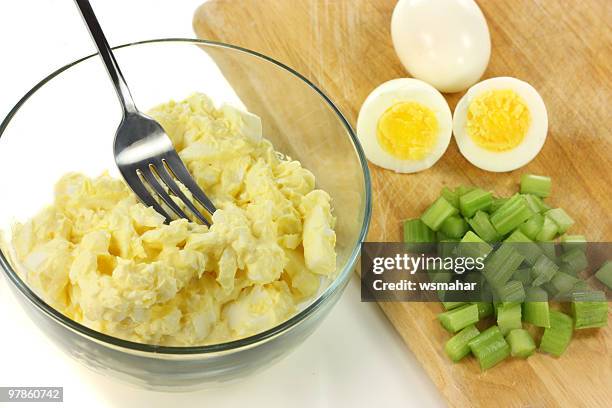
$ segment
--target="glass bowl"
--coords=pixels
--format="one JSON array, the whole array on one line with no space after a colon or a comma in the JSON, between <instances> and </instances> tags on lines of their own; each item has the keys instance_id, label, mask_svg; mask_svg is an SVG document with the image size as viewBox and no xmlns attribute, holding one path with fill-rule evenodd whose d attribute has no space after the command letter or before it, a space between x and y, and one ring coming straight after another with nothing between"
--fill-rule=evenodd
<instances>
[{"instance_id":1,"label":"glass bowl","mask_svg":"<svg viewBox=\"0 0 612 408\"><path fill-rule=\"evenodd\" d=\"M166 347L129 342L100 333L71 320L52 308L26 285L11 265L8 254L0 251L0 264L18 301L41 330L64 351L91 368L147 388L169 390L186 390L240 378L275 361L293 349L314 331L340 297L350 277L367 231L371 209L371 194L369 174L363 152L348 122L330 100L312 83L290 68L261 54L229 45L207 41L184 39L161 39L124 45L116 48L116 56L139 108L145 110L171 99L180 100L197 91L206 93L219 103L225 102L244 107L262 118L265 137L272 141L278 151L298 160L316 176L318 187L330 193L337 218L337 276L316 297L289 320L262 333L227 343L194 347ZM113 136L121 117L121 109L98 55L90 55L65 66L47 76L21 99L0 125L0 227L8 242L12 223L25 221L52 201L54 184L65 172L78 171L95 177L105 170L118 177L112 153Z\"/></svg>"}]
</instances>

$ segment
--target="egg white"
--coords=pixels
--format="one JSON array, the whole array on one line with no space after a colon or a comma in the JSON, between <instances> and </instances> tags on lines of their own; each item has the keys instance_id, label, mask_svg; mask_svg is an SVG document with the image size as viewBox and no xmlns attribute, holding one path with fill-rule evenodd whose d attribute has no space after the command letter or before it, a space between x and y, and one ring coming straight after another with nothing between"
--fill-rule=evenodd
<instances>
[{"instance_id":1,"label":"egg white","mask_svg":"<svg viewBox=\"0 0 612 408\"><path fill-rule=\"evenodd\" d=\"M453 133L461 153L472 164L484 170L495 172L505 172L514 170L525 165L535 158L542 148L546 140L548 127L548 118L546 108L541 96L530 84L512 77L497 77L482 81L471 87L458 103L453 114ZM493 152L478 146L468 134L466 130L468 109L472 101L484 92L492 90L506 90L511 89L520 96L528 107L531 118L531 122L523 141L514 149L502 152Z\"/></svg>"},{"instance_id":2,"label":"egg white","mask_svg":"<svg viewBox=\"0 0 612 408\"><path fill-rule=\"evenodd\" d=\"M411 173L421 171L429 168L439 160L446 150L450 141L452 130L452 117L450 109L442 94L432 86L420 80L409 78L402 78L389 81L379 86L367 97L360 110L357 123L357 135L368 159L377 166L403 173ZM438 132L435 144L429 154L423 160L403 160L395 157L384 150L380 145L377 138L377 127L380 117L393 105L402 102L415 102L425 106L434 111L438 124Z\"/></svg>"}]
</instances>

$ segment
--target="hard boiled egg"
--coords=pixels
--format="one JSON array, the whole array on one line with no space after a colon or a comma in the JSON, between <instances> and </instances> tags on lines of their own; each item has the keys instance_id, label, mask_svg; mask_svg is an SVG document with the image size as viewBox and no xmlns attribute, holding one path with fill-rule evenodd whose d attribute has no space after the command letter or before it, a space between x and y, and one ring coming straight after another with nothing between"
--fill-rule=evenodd
<instances>
[{"instance_id":1,"label":"hard boiled egg","mask_svg":"<svg viewBox=\"0 0 612 408\"><path fill-rule=\"evenodd\" d=\"M442 92L456 92L465 90L482 76L488 64L491 48L489 30L484 16L476 3L472 0L399 0L392 14L391 31L394 47L401 62L413 77L426 81Z\"/></svg>"},{"instance_id":2,"label":"hard boiled egg","mask_svg":"<svg viewBox=\"0 0 612 408\"><path fill-rule=\"evenodd\" d=\"M420 80L408 78L402 78L389 81L381 85L370 94L362 105L357 122L357 134L368 159L373 163L381 167L403 173L417 172L429 168L441 157L448 147L452 131L452 118L450 109L445 99L434 87Z\"/></svg>"},{"instance_id":3,"label":"hard boiled egg","mask_svg":"<svg viewBox=\"0 0 612 408\"><path fill-rule=\"evenodd\" d=\"M458 103L454 112L453 123L453 132L460 151L466 159L476 166L487 171L498 172L510 171L521 167L528 163L539 153L546 139L548 127L548 120L546 108L540 95L530 84L512 77L499 77L486 80L474 85Z\"/></svg>"}]
</instances>

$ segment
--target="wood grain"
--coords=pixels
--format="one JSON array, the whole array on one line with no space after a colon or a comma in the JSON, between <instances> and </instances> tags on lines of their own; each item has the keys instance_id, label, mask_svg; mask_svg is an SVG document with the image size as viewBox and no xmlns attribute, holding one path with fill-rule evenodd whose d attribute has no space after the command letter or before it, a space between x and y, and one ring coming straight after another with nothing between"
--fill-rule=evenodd
<instances>
[{"instance_id":1,"label":"wood grain","mask_svg":"<svg viewBox=\"0 0 612 408\"><path fill-rule=\"evenodd\" d=\"M612 139L612 71L612 2L607 0L561 1L496 0L479 2L488 22L492 40L492 57L484 77L513 76L531 83L543 96L549 113L549 133L547 142L538 157L523 169L503 174L484 172L469 164L460 154L454 140L444 156L432 169L413 175L402 175L371 166L374 194L374 210L368 241L400 241L400 224L404 219L417 216L437 195L442 187L473 183L505 195L516 190L518 179L523 172L552 175L554 182L552 203L569 209L577 224L572 230L583 233L592 241L612 241L611 201ZM394 53L389 32L390 17L396 1L388 0L209 0L195 12L194 27L199 37L235 44L264 53L291 66L319 85L337 104L354 126L360 106L371 90L384 81L407 75ZM539 354L526 361L509 360L500 368L481 373L474 360L452 365L443 353L442 345L448 337L434 319L440 308L438 304L382 303L381 307L451 406L554 407L609 407L612 403L612 328L578 333L564 356L558 359ZM452 110L461 94L446 95Z\"/></svg>"}]
</instances>

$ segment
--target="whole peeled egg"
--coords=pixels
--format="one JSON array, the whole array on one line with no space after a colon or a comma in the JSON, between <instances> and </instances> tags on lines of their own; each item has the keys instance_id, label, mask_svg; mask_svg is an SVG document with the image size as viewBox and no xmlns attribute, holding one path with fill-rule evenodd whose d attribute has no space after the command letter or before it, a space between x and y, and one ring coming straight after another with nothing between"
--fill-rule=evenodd
<instances>
[{"instance_id":1,"label":"whole peeled egg","mask_svg":"<svg viewBox=\"0 0 612 408\"><path fill-rule=\"evenodd\" d=\"M401 62L411 75L432 85L441 92L449 93L463 91L478 81L486 69L490 56L491 46L489 30L483 14L477 4L472 0L399 0L392 15L391 31L394 47Z\"/></svg>"}]
</instances>

